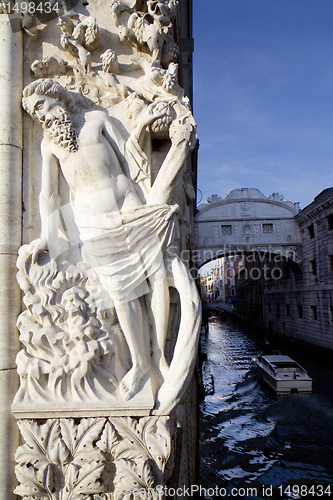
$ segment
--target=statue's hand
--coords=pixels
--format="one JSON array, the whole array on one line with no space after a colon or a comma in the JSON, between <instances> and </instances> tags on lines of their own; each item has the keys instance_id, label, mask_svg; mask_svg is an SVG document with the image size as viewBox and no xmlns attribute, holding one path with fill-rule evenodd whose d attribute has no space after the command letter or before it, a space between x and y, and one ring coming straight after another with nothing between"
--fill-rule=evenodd
<instances>
[{"instance_id":1,"label":"statue's hand","mask_svg":"<svg viewBox=\"0 0 333 500\"><path fill-rule=\"evenodd\" d=\"M42 237L36 240L35 239L35 244L31 255L32 257L32 263L34 264L38 261L38 257L41 252L49 251L48 250L47 239Z\"/></svg>"},{"instance_id":2,"label":"statue's hand","mask_svg":"<svg viewBox=\"0 0 333 500\"><path fill-rule=\"evenodd\" d=\"M156 103L151 103L146 110L143 119L143 126L147 126L151 124L158 119L163 117L169 113L170 103L169 101L159 101Z\"/></svg>"}]
</instances>

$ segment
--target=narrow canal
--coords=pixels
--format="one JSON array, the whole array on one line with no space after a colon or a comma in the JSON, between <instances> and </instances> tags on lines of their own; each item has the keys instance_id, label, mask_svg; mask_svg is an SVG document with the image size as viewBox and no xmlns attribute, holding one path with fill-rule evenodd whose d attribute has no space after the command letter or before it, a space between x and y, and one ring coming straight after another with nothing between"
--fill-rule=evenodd
<instances>
[{"instance_id":1,"label":"narrow canal","mask_svg":"<svg viewBox=\"0 0 333 500\"><path fill-rule=\"evenodd\" d=\"M333 371L332 358L286 341L280 341L279 347L282 353L290 356L302 365L314 380L312 394L279 396L257 380L254 365L255 356L264 352L262 338L246 329L243 325L221 320L218 312L212 311L209 322L209 334L201 338L201 351L207 358L203 365L204 382L209 386L211 375L214 379L215 393L206 397L200 406L200 471L201 497L209 499L227 497L232 498L289 500L293 498L333 498Z\"/></svg>"}]
</instances>

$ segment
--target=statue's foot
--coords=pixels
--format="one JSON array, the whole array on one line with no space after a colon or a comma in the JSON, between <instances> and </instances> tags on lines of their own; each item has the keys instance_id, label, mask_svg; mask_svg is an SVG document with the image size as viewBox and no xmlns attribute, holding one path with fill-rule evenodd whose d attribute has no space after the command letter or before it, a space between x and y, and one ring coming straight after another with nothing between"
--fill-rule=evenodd
<instances>
[{"instance_id":1,"label":"statue's foot","mask_svg":"<svg viewBox=\"0 0 333 500\"><path fill-rule=\"evenodd\" d=\"M143 368L137 365L131 368L123 378L119 385L119 392L122 399L126 401L132 398L138 391L140 383L145 374L149 371L149 366Z\"/></svg>"}]
</instances>

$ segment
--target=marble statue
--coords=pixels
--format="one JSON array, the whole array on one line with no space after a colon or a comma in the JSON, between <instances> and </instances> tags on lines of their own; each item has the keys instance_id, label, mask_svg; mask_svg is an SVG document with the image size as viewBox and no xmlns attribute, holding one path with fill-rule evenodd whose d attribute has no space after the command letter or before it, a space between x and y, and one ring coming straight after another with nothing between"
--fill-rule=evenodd
<instances>
[{"instance_id":1,"label":"marble statue","mask_svg":"<svg viewBox=\"0 0 333 500\"><path fill-rule=\"evenodd\" d=\"M160 55L151 47L151 61L136 57L129 64L119 63L116 53L109 48L101 54L102 69L92 73L90 52L100 47L99 30L93 17L81 16L75 25L73 12L58 21L62 31L60 43L76 60L70 62L51 54L33 63L32 68L37 76L54 76L33 81L23 91L23 107L43 128L43 138L41 142L42 177L39 207L41 222L41 236L21 249L18 263L20 288L31 291L25 298L27 309L20 317L21 342L27 347L17 356L22 382L13 406L32 405L37 384L41 407L56 401L82 408L89 400L117 408L135 407L163 412L175 405L183 392L182 382L186 381L191 370L187 362L177 360L182 345L196 345L197 337L192 335L201 315L196 290L189 273L179 255L179 239L186 161L196 143L196 128L187 99L181 91L176 79L177 65L169 62L168 69L162 69ZM154 18L154 27L158 32L169 33L176 3L168 2L142 4L113 3L113 12L126 11L137 19L146 18L143 9ZM78 235L77 246L82 248L73 261L64 250L62 237L64 208L59 191L59 171L69 187L70 209ZM181 305L181 320L173 356L167 360L165 351L170 319L170 285L178 291ZM60 84L59 79L74 71L74 90L83 85L98 91L100 105L88 106L82 97ZM52 368L55 362L45 350L45 338L41 341L40 334L27 337L27 332L35 329L48 326L47 343L52 344L56 336L62 335L56 371ZM168 145L157 165L151 149L153 139ZM96 289L105 295L97 307L91 305ZM61 308L61 321L54 321L53 302ZM46 283L55 290L53 301L46 300ZM103 310L110 310L111 321L101 320ZM77 357L79 352L86 353L84 366ZM139 70L143 75L135 79L130 74ZM88 322L94 334L86 335ZM178 380L170 391L171 379ZM138 393L147 403L138 402Z\"/></svg>"},{"instance_id":2,"label":"marble statue","mask_svg":"<svg viewBox=\"0 0 333 500\"><path fill-rule=\"evenodd\" d=\"M59 49L40 51L30 68L35 77L23 90L22 106L36 124L35 145L40 139L40 164L34 165L33 176L41 178L39 200L40 234L21 247L17 263L19 284L24 293L25 308L17 320L22 348L16 357L20 384L12 407L15 417L36 419L21 422L20 429L26 441L17 451L19 488L15 492L34 498L44 498L47 480L62 498L86 498L83 494L111 493L102 498L124 498L124 488L149 473L161 485L165 479L164 470L171 453L170 415L183 397L193 373L202 311L196 287L182 253L188 246L190 230L188 207L194 198L191 175L187 170L187 161L196 143L196 127L188 100L178 82L178 49L171 36L178 2L174 0L113 0L109 12L114 24L100 29L94 16L67 10L55 23L53 33L60 33ZM80 446L75 440L84 434L92 459L85 463ZM33 468L26 462L28 446L37 457ZM116 476L108 468L108 455L115 462ZM138 432L137 451L129 437ZM39 492L33 495L31 485L37 479ZM29 442L28 433L35 435L34 444ZM146 476L146 489L154 480ZM90 466L95 481L88 478ZM58 471L52 478L47 471ZM41 36L47 37L47 27ZM33 222L38 228L38 217Z\"/></svg>"},{"instance_id":3,"label":"marble statue","mask_svg":"<svg viewBox=\"0 0 333 500\"><path fill-rule=\"evenodd\" d=\"M42 176L42 190L40 196L40 211L42 223L41 239L37 240L31 258L35 262L40 251L49 251L51 256L56 257L53 239L57 232L52 215L58 210L59 202L55 189L58 172L58 162L69 187L75 219L83 245L84 258L95 270L114 303L119 322L130 350L132 366L120 384L120 393L123 399L129 399L136 393L141 380L150 368L149 353L145 352L144 323L139 297L151 290L150 304L155 328L153 343L153 361L155 370L165 378L168 368L164 355L164 347L168 324L169 300L163 256L172 228L177 207L168 206L183 169L185 159L193 145L194 128L186 122L176 121L170 133L171 147L143 204L136 192L133 181L124 174L116 152L113 147L114 137L112 126L103 112L89 111L81 117L83 124L75 129L65 104L70 101L70 96L56 81L44 79L35 81L24 89L23 106L43 126L44 136L41 146L43 159ZM166 116L167 102L160 101L147 107L133 134L138 138L147 126L156 126L156 121ZM127 106L130 112L136 112L136 99Z\"/></svg>"}]
</instances>

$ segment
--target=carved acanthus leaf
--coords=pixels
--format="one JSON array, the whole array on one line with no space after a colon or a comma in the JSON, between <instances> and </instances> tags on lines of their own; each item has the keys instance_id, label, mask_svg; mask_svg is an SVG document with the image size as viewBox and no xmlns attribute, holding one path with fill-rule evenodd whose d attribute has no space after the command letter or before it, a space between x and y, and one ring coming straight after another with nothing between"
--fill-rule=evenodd
<instances>
[{"instance_id":1,"label":"carved acanthus leaf","mask_svg":"<svg viewBox=\"0 0 333 500\"><path fill-rule=\"evenodd\" d=\"M110 419L113 424L123 439L112 451L117 462L125 458L129 460L139 460L144 457L150 460L154 467L158 481L162 480L164 469L167 461L170 455L170 435L168 429L168 423L169 417L145 417L137 421L135 419L127 418Z\"/></svg>"},{"instance_id":2,"label":"carved acanthus leaf","mask_svg":"<svg viewBox=\"0 0 333 500\"><path fill-rule=\"evenodd\" d=\"M24 421L18 422L18 426L23 437L26 443L18 448L16 454L16 460L20 463L24 462L29 463L35 466L42 467L50 463L60 464L61 463L66 464L68 460L70 452L65 443L61 438L59 422L56 420L49 420L43 425L38 425L36 421Z\"/></svg>"},{"instance_id":3,"label":"carved acanthus leaf","mask_svg":"<svg viewBox=\"0 0 333 500\"><path fill-rule=\"evenodd\" d=\"M115 496L116 500L120 500L126 498L126 495L130 493L136 498L135 492L137 491L137 498L140 498L140 489L142 499L142 490L148 490L147 498L150 498L149 491L153 488L155 483L151 468L148 461L142 459L135 462L126 459L122 459L117 462L117 475L115 481Z\"/></svg>"},{"instance_id":4,"label":"carved acanthus leaf","mask_svg":"<svg viewBox=\"0 0 333 500\"><path fill-rule=\"evenodd\" d=\"M30 465L19 465L15 467L16 477L21 484L15 489L14 493L23 497L31 499L55 499L50 492L53 488L52 474L50 465L39 469L33 467Z\"/></svg>"},{"instance_id":5,"label":"carved acanthus leaf","mask_svg":"<svg viewBox=\"0 0 333 500\"><path fill-rule=\"evenodd\" d=\"M99 491L102 492L104 489L103 485L98 485L98 482L102 474L104 468L104 464L100 457L100 460L95 460L97 461L90 460L84 464L81 468L79 468L77 476L73 475L72 477L75 479L72 484L69 484L69 488L72 493L70 497L69 496L70 500L77 500L82 499L82 495L88 495L93 494Z\"/></svg>"},{"instance_id":6,"label":"carved acanthus leaf","mask_svg":"<svg viewBox=\"0 0 333 500\"><path fill-rule=\"evenodd\" d=\"M109 421L106 424L100 439L96 444L96 445L102 452L107 453L112 453L113 448L117 444L118 440L114 427L111 425Z\"/></svg>"},{"instance_id":7,"label":"carved acanthus leaf","mask_svg":"<svg viewBox=\"0 0 333 500\"><path fill-rule=\"evenodd\" d=\"M95 445L105 424L105 418L91 419L82 419L78 426L72 419L66 420L49 420L43 424L39 424L35 421L23 421L19 422L20 431L26 442L17 449L16 459L19 463L15 469L17 478L21 484L15 489L15 493L24 497L31 496L32 499L67 500L82 500L84 495L91 495L104 492L104 486L100 481L105 465L101 451Z\"/></svg>"},{"instance_id":8,"label":"carved acanthus leaf","mask_svg":"<svg viewBox=\"0 0 333 500\"><path fill-rule=\"evenodd\" d=\"M73 463L80 465L80 462L88 460L98 460L101 456L99 449L95 447L92 447L92 443L97 441L98 438L102 431L105 422L105 418L90 418L86 419L81 419L80 423L77 426L72 419L64 419L60 420L60 425L64 441L70 450L73 457Z\"/></svg>"}]
</instances>

